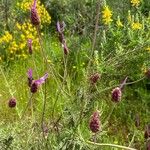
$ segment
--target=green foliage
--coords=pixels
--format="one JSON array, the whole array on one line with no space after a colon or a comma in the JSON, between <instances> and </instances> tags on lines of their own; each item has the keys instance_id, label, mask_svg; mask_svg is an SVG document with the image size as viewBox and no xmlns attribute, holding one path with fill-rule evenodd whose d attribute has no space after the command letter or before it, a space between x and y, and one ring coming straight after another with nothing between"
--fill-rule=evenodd
<instances>
[{"instance_id":1,"label":"green foliage","mask_svg":"<svg viewBox=\"0 0 150 150\"><path fill-rule=\"evenodd\" d=\"M0 113L1 120L0 129L0 149L16 149L14 150L27 149L35 150L41 149L64 150L68 149L75 150L93 150L104 149L102 150L114 149L112 144L110 147L105 146L99 147L88 142L95 140L96 143L108 143L122 145L132 147L136 149L145 149L144 134L145 126L149 123L150 109L149 97L150 83L149 78L145 76L145 69L148 70L150 66L149 62L150 54L150 17L147 12L149 5L149 1L143 1L139 7L132 7L129 1L107 1L106 5L108 5L109 11L104 7L104 1L100 7L100 15L97 19L98 14L97 9L98 4L95 0L91 1L87 0L61 0L41 0L49 12L52 18L52 24L49 29L45 28L39 31L45 32L43 36L35 36L38 40L39 45L38 52L33 50L33 54L24 59L15 59L12 61L3 61L0 65L0 100L1 98ZM28 85L27 70L32 67L34 80L39 79L46 71L49 75L44 84L39 86L36 94L32 94ZM64 29L64 39L69 50L69 54L64 54L64 48L58 38L55 27L58 20L65 22L66 26ZM90 131L89 123L91 116L98 109L100 116L100 126L102 130L96 134ZM119 86L126 76L128 79L122 92L121 102L117 103L113 103L111 93L114 88ZM21 13L20 10L15 9L15 16L18 16L17 21L22 22L27 18L27 14ZM14 108L8 108L8 100L13 97L16 98L17 106ZM112 21L105 24L103 21L104 13L108 13L105 18L110 20L110 16ZM94 83L92 77L96 72L99 76L99 80ZM135 122L137 121L136 116L140 116L140 125L136 126ZM0 32L6 31L5 25ZM13 19L12 23L8 23L10 28L14 21ZM15 1L11 8L16 7ZM123 25L117 24L118 19ZM98 24L95 23L98 19ZM13 34L13 27L11 31Z\"/></svg>"}]
</instances>

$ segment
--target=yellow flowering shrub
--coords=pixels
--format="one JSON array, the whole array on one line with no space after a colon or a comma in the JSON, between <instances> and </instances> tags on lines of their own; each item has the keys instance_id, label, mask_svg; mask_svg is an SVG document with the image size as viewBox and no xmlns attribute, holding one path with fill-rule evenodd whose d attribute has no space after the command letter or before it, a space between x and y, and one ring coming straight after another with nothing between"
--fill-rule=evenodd
<instances>
[{"instance_id":1,"label":"yellow flowering shrub","mask_svg":"<svg viewBox=\"0 0 150 150\"><path fill-rule=\"evenodd\" d=\"M42 3L38 0L37 3L37 11L41 21L41 24L50 24L51 22L51 18L49 14L43 4L40 4ZM33 3L33 0L23 0L22 3L19 3L17 4L20 9L24 12L29 12Z\"/></svg>"},{"instance_id":2,"label":"yellow flowering shrub","mask_svg":"<svg viewBox=\"0 0 150 150\"><path fill-rule=\"evenodd\" d=\"M28 49L27 42L30 38L32 41L33 51L37 51L40 47L37 33L36 28L31 24L29 20L27 21L26 21L22 24L16 23L16 28L15 26L16 31L15 29L12 36L7 30L4 34L0 39L0 44L2 44L4 49L5 49L5 53L7 54L7 59L12 60L16 58L27 58L28 54Z\"/></svg>"},{"instance_id":3,"label":"yellow flowering shrub","mask_svg":"<svg viewBox=\"0 0 150 150\"><path fill-rule=\"evenodd\" d=\"M105 6L102 12L102 16L104 24L108 25L109 23L113 21L112 18L112 12L109 8L108 6Z\"/></svg>"},{"instance_id":4,"label":"yellow flowering shrub","mask_svg":"<svg viewBox=\"0 0 150 150\"><path fill-rule=\"evenodd\" d=\"M11 33L7 31L4 32L0 37L0 47L2 48L0 61L2 61L4 59L10 60L14 60L16 58L27 58L28 54L28 44L27 42L30 38L32 41L33 52L39 50L40 46L39 45L39 41L36 28L30 23L32 21L24 19L24 21L20 23L19 24L19 20L15 25L14 28ZM46 24L50 24L51 22L51 18L49 14L43 4L38 0L37 3L37 9L41 24L40 27L41 28ZM23 13L30 13L31 6L33 5L33 0L24 0L19 3L17 3L17 8Z\"/></svg>"}]
</instances>

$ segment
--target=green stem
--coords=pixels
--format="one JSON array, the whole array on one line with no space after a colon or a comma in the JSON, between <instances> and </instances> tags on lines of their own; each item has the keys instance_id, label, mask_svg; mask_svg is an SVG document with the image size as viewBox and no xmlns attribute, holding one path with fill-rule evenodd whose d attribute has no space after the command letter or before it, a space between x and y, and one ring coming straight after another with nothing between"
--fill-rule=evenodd
<instances>
[{"instance_id":1,"label":"green stem","mask_svg":"<svg viewBox=\"0 0 150 150\"><path fill-rule=\"evenodd\" d=\"M101 93L112 89L113 88L121 86L119 85L113 85L115 86L108 87L102 90L98 90L97 88L97 92L96 92L93 94L89 96L94 97L97 95ZM145 80L145 76L135 81L126 83L123 85L129 85L137 83L143 80L144 78Z\"/></svg>"},{"instance_id":2,"label":"green stem","mask_svg":"<svg viewBox=\"0 0 150 150\"><path fill-rule=\"evenodd\" d=\"M97 143L89 141L86 141L87 144L91 144L97 146L107 146L114 147L122 149L131 150L136 150L136 149L124 146L120 145L113 144L103 143Z\"/></svg>"},{"instance_id":3,"label":"green stem","mask_svg":"<svg viewBox=\"0 0 150 150\"><path fill-rule=\"evenodd\" d=\"M45 138L44 131L44 119L46 107L46 98L47 100L46 93L46 79L45 81L45 86L44 99L43 109L42 114L41 126L43 134L44 139Z\"/></svg>"},{"instance_id":4,"label":"green stem","mask_svg":"<svg viewBox=\"0 0 150 150\"><path fill-rule=\"evenodd\" d=\"M102 126L102 128L106 128L105 127L112 114L114 110L116 105L114 104L112 107L112 108L107 117L105 121Z\"/></svg>"},{"instance_id":5,"label":"green stem","mask_svg":"<svg viewBox=\"0 0 150 150\"><path fill-rule=\"evenodd\" d=\"M25 114L26 111L30 104L31 104L31 110L32 116L33 118L33 105L30 103L32 103L33 94L31 94L31 95L28 102L26 107L23 112L22 115L21 120Z\"/></svg>"}]
</instances>

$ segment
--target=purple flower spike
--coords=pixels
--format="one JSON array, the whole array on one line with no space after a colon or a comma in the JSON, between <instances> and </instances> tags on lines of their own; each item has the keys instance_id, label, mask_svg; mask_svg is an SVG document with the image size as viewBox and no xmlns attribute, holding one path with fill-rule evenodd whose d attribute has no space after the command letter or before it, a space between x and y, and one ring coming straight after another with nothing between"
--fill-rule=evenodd
<instances>
[{"instance_id":1,"label":"purple flower spike","mask_svg":"<svg viewBox=\"0 0 150 150\"><path fill-rule=\"evenodd\" d=\"M101 131L101 126L99 116L99 112L97 111L95 112L94 112L91 118L89 125L90 129L93 133L98 133L96 132Z\"/></svg>"},{"instance_id":2,"label":"purple flower spike","mask_svg":"<svg viewBox=\"0 0 150 150\"><path fill-rule=\"evenodd\" d=\"M34 0L34 3L31 8L31 23L36 26L38 26L40 23L40 19L37 12L36 6L37 0Z\"/></svg>"},{"instance_id":3,"label":"purple flower spike","mask_svg":"<svg viewBox=\"0 0 150 150\"><path fill-rule=\"evenodd\" d=\"M39 85L43 84L48 77L48 73L47 72L44 76L39 79L34 81L34 84L35 82L38 86Z\"/></svg>"},{"instance_id":4,"label":"purple flower spike","mask_svg":"<svg viewBox=\"0 0 150 150\"><path fill-rule=\"evenodd\" d=\"M120 88L118 87L117 87L113 89L112 92L112 101L115 102L119 102L121 100L122 92Z\"/></svg>"}]
</instances>

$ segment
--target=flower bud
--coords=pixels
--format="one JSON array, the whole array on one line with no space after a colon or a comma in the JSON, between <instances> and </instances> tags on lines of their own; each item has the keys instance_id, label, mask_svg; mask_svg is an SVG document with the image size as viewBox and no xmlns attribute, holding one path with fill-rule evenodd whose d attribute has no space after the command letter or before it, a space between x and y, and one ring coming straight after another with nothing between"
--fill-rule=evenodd
<instances>
[{"instance_id":1,"label":"flower bud","mask_svg":"<svg viewBox=\"0 0 150 150\"><path fill-rule=\"evenodd\" d=\"M149 123L146 127L144 135L145 139L146 139L150 138L150 125Z\"/></svg>"},{"instance_id":2,"label":"flower bud","mask_svg":"<svg viewBox=\"0 0 150 150\"><path fill-rule=\"evenodd\" d=\"M8 105L10 108L14 108L16 105L16 99L15 98L11 98L8 103Z\"/></svg>"},{"instance_id":3,"label":"flower bud","mask_svg":"<svg viewBox=\"0 0 150 150\"><path fill-rule=\"evenodd\" d=\"M101 130L99 116L99 112L97 111L95 112L94 112L92 116L89 124L90 130L94 133L96 133Z\"/></svg>"},{"instance_id":4,"label":"flower bud","mask_svg":"<svg viewBox=\"0 0 150 150\"><path fill-rule=\"evenodd\" d=\"M116 87L116 88L112 90L112 101L117 102L119 102L121 100L122 92L120 88L118 87Z\"/></svg>"},{"instance_id":5,"label":"flower bud","mask_svg":"<svg viewBox=\"0 0 150 150\"><path fill-rule=\"evenodd\" d=\"M30 89L31 93L36 93L38 89L38 84L33 81L33 83L31 85Z\"/></svg>"},{"instance_id":6,"label":"flower bud","mask_svg":"<svg viewBox=\"0 0 150 150\"><path fill-rule=\"evenodd\" d=\"M145 76L149 79L150 79L150 69L149 69L145 72Z\"/></svg>"},{"instance_id":7,"label":"flower bud","mask_svg":"<svg viewBox=\"0 0 150 150\"><path fill-rule=\"evenodd\" d=\"M90 78L91 83L94 84L100 79L100 74L99 73L95 73L91 75Z\"/></svg>"}]
</instances>

